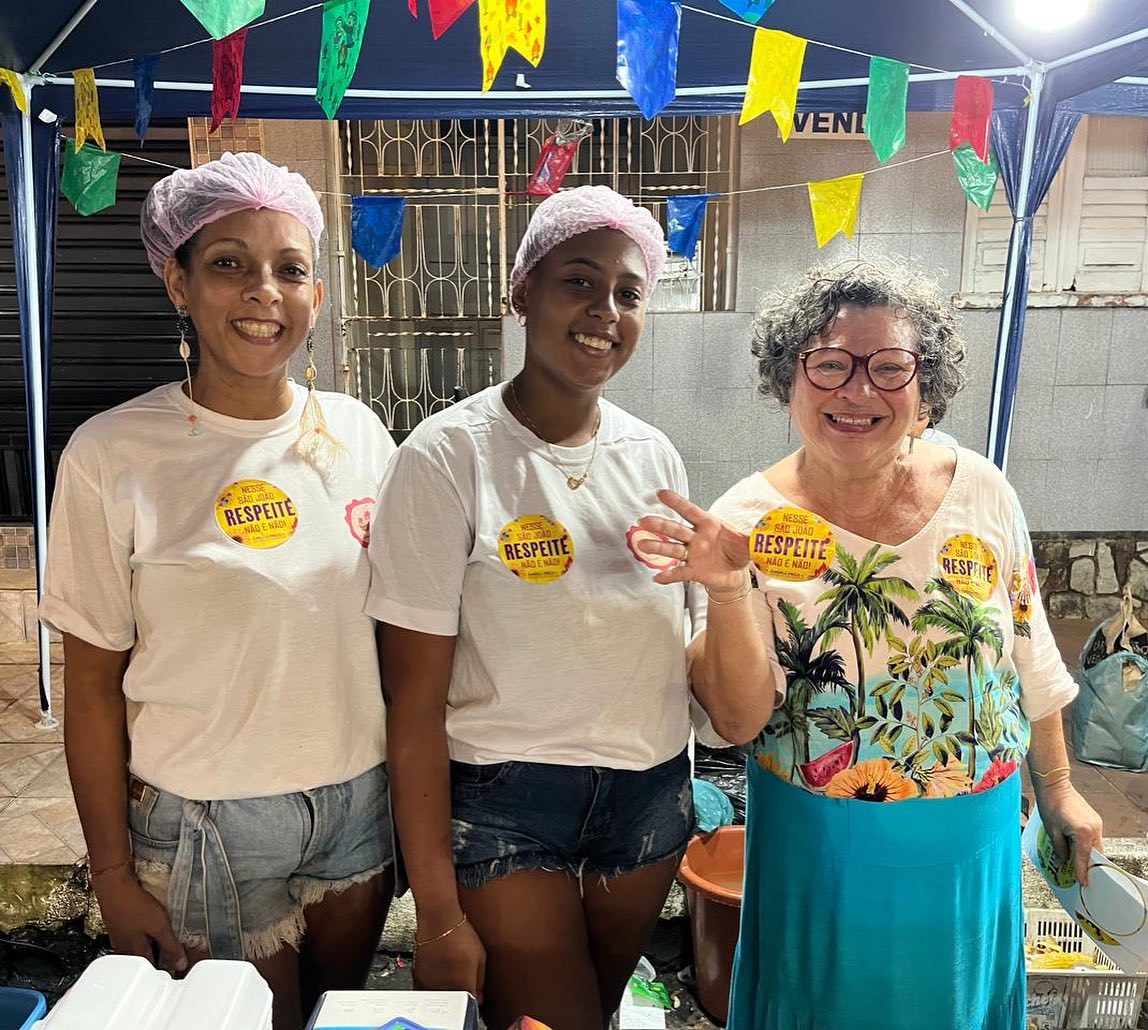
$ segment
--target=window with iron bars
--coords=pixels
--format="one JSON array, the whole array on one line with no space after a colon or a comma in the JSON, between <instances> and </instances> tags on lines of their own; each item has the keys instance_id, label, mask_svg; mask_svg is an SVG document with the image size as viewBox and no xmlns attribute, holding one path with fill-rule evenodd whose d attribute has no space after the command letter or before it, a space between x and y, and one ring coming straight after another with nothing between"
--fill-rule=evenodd
<instances>
[{"instance_id":1,"label":"window with iron bars","mask_svg":"<svg viewBox=\"0 0 1148 1030\"><path fill-rule=\"evenodd\" d=\"M340 124L342 194L347 195L402 195L408 199L401 252L386 268L371 268L350 249L350 201L344 201L343 329L353 393L373 407L400 438L430 413L501 379L501 328L507 305L508 281L516 250L538 199L523 195L546 140L561 127L557 119L492 120L350 121ZM646 121L639 119L593 119L562 186L604 183L646 207L665 225L666 198L676 193L727 193L735 188L736 131L732 118L670 117ZM734 210L724 195L708 204L704 230L693 262L671 254L650 308L656 311L729 310L733 305Z\"/></svg>"}]
</instances>

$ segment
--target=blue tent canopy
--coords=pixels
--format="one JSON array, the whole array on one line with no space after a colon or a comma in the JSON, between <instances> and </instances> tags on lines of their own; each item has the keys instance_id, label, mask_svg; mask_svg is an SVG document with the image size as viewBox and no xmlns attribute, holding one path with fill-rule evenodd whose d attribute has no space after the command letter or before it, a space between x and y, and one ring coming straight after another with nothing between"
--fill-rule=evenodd
<instances>
[{"instance_id":1,"label":"blue tent canopy","mask_svg":"<svg viewBox=\"0 0 1148 1030\"><path fill-rule=\"evenodd\" d=\"M988 436L988 453L1004 468L1023 336L1032 217L1056 171L1081 113L1148 115L1148 1L1093 0L1090 13L1070 29L1048 31L1024 27L1014 17L1015 0L775 0L760 24L818 42L807 49L799 98L802 110L864 110L870 53L913 64L908 106L916 111L948 109L957 74L975 74L995 79L994 141L1014 219L1006 273ZM73 113L71 70L94 66L105 120L133 120L132 59L181 47L158 58L154 118L209 115L212 55L201 26L178 0L27 0L0 6L0 66L20 72L31 95L31 110L21 118L6 97L0 98L9 169L16 169L10 192L16 252L34 473L37 567L42 573L46 541L45 408L51 270L58 133L40 119L45 109L68 121ZM549 0L546 52L537 70L511 51L490 93L482 94L476 4L439 41L433 41L425 0L419 0L420 18L410 18L405 0L374 0L358 70L338 114L340 118L635 116L637 108L615 80L616 0ZM269 0L247 41L241 116L263 118L322 118L315 94L322 4L305 0ZM719 114L740 111L754 33L717 0L683 2L677 95L666 114ZM48 639L41 628L41 694L46 717L50 717ZM515 85L520 72L528 88Z\"/></svg>"}]
</instances>

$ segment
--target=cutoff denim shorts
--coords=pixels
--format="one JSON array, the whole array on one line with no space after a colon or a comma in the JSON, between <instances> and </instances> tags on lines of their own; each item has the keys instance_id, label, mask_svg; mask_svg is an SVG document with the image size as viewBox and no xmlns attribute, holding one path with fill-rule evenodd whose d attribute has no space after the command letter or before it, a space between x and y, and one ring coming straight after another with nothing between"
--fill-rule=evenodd
<instances>
[{"instance_id":1,"label":"cutoff denim shorts","mask_svg":"<svg viewBox=\"0 0 1148 1030\"><path fill-rule=\"evenodd\" d=\"M129 782L129 823L136 874L143 886L166 906L176 934L185 945L210 952L217 959L255 959L270 956L285 946L298 947L305 925L303 910L329 893L375 877L395 861L386 768L382 764L347 782L284 795L235 800L201 801L186 799L131 778Z\"/></svg>"},{"instance_id":2,"label":"cutoff denim shorts","mask_svg":"<svg viewBox=\"0 0 1148 1030\"><path fill-rule=\"evenodd\" d=\"M537 869L567 872L577 877L588 873L610 878L681 856L695 825L690 763L686 751L651 769L639 771L556 765L515 761L484 765L451 762L453 854L459 885L473 889L517 871Z\"/></svg>"}]
</instances>

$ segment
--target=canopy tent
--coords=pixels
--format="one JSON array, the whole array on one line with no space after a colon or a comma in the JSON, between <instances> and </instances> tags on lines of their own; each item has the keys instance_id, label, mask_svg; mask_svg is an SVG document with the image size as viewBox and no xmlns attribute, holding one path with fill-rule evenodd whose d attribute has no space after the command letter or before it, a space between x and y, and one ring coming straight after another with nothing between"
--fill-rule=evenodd
<instances>
[{"instance_id":1,"label":"canopy tent","mask_svg":"<svg viewBox=\"0 0 1148 1030\"><path fill-rule=\"evenodd\" d=\"M798 103L801 110L864 110L870 54L913 64L908 103L912 110L945 110L952 104L953 82L960 73L992 78L996 83L993 138L1014 218L1004 290L988 436L988 454L1005 467L1024 323L1032 217L1060 164L1080 113L1148 115L1148 4L1143 0L1091 0L1092 13L1068 30L1038 31L1016 23L1013 0L885 0L879 5L846 0L776 0L759 24L816 41L806 52ZM135 117L131 59L159 53L153 117L192 117L210 114L211 52L201 26L178 0L38 0L0 7L0 66L20 72L31 99L28 113L18 117L5 96L5 145L15 188L10 190L29 404L29 431L34 469L37 570L43 572L46 541L46 417L55 189L58 142L51 114L70 121L73 105L71 70L95 67L103 118L130 121ZM546 52L537 70L511 51L491 91L482 94L476 3L437 41L432 40L426 0L418 0L420 18L411 18L404 0L374 0L356 75L337 115L342 118L633 116L637 108L616 80L616 0L549 0ZM267 0L265 14L253 25L246 51L241 115L258 118L323 118L315 95L322 2ZM721 114L739 111L754 33L716 0L683 2L676 98L665 114ZM41 693L46 718L50 718L48 638L40 629Z\"/></svg>"}]
</instances>

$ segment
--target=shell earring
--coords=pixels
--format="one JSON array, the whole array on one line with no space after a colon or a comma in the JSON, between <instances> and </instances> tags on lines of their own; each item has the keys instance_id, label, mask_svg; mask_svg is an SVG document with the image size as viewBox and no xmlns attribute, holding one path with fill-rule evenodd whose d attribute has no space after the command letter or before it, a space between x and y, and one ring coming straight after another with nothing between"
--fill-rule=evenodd
<instances>
[{"instance_id":1,"label":"shell earring","mask_svg":"<svg viewBox=\"0 0 1148 1030\"><path fill-rule=\"evenodd\" d=\"M177 327L180 337L178 352L184 364L185 372L186 390L193 409L187 417L190 424L189 436L200 436L199 417L195 410L195 404L192 389L192 376L189 362L191 350L187 337L192 325L187 307L180 305L176 311Z\"/></svg>"}]
</instances>

